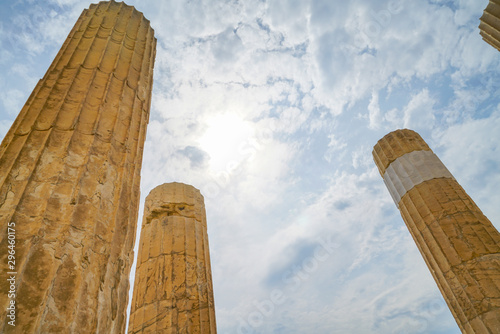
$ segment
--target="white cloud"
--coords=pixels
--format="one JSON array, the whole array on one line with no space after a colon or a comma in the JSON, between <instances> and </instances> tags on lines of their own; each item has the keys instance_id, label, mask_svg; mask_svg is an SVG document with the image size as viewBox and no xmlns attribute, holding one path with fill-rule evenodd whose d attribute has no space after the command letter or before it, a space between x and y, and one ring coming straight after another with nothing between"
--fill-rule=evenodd
<instances>
[{"instance_id":1,"label":"white cloud","mask_svg":"<svg viewBox=\"0 0 500 334\"><path fill-rule=\"evenodd\" d=\"M382 120L381 115L380 107L378 102L379 98L377 93L373 92L372 95L370 102L368 106L369 118L369 128L376 129L378 129Z\"/></svg>"},{"instance_id":2,"label":"white cloud","mask_svg":"<svg viewBox=\"0 0 500 334\"><path fill-rule=\"evenodd\" d=\"M128 1L148 17L158 39L153 100L142 172L142 199L159 183L174 181L190 183L201 189L206 201L219 332L234 332L240 321L259 309L255 303L268 299L273 288L283 289L288 301L274 310L257 329L256 333L380 333L403 332L455 333L457 329L440 295L373 163L370 150L379 138L396 128L409 127L419 131L493 222L499 220L498 189L499 96L497 51L480 39L476 22L485 4L473 0L412 2L407 0L367 1L292 0L248 1ZM47 6L3 5L13 15L0 21L2 49L6 57L0 61L2 100L4 109L17 111L1 113L0 132L4 134L23 102L58 50L77 16L88 4L83 1L51 0ZM339 248L298 282L282 280L292 268L304 269L322 238L331 237ZM210 132L211 121L229 114L236 118L226 136L233 141L220 152L203 146L204 135Z\"/></svg>"},{"instance_id":3,"label":"white cloud","mask_svg":"<svg viewBox=\"0 0 500 334\"><path fill-rule=\"evenodd\" d=\"M417 131L424 129L432 129L434 125L435 116L434 105L436 102L430 95L428 89L425 89L413 96L408 104L404 109L404 127L413 129Z\"/></svg>"},{"instance_id":4,"label":"white cloud","mask_svg":"<svg viewBox=\"0 0 500 334\"><path fill-rule=\"evenodd\" d=\"M6 115L13 116L17 115L21 109L24 103L25 93L19 90L15 89L9 89L2 92L0 96Z\"/></svg>"},{"instance_id":5,"label":"white cloud","mask_svg":"<svg viewBox=\"0 0 500 334\"><path fill-rule=\"evenodd\" d=\"M309 37L310 9L310 4L306 1L292 0L294 1L275 0L269 1L268 8L268 14L272 30L282 31L285 39L284 42L290 45L295 45L303 43L307 41Z\"/></svg>"}]
</instances>

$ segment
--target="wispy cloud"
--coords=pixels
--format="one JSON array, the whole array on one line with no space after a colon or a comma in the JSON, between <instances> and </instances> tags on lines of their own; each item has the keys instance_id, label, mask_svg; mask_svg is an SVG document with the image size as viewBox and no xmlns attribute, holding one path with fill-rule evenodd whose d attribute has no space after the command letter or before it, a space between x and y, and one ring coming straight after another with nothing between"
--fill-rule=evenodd
<instances>
[{"instance_id":1,"label":"wispy cloud","mask_svg":"<svg viewBox=\"0 0 500 334\"><path fill-rule=\"evenodd\" d=\"M484 4L474 0L413 2L407 0L349 1L308 0L224 1L129 1L150 20L158 40L152 108L144 154L141 201L159 183L174 181L189 183L202 190L206 202L219 332L268 333L457 333L457 328L371 159L371 147L386 133L402 126L417 129L493 222L500 221L498 168L500 67L498 52L481 40L477 27ZM81 11L89 5L86 1L52 0L42 4L21 1L0 4L3 15L0 21L0 88L1 92L0 134L4 134L33 87L45 71ZM281 302L275 290L280 291L286 302Z\"/></svg>"}]
</instances>

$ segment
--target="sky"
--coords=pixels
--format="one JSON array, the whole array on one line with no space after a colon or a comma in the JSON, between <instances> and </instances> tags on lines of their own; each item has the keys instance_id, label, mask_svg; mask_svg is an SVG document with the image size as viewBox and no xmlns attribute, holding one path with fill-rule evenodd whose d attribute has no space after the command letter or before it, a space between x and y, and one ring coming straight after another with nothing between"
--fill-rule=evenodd
<instances>
[{"instance_id":1,"label":"sky","mask_svg":"<svg viewBox=\"0 0 500 334\"><path fill-rule=\"evenodd\" d=\"M372 147L386 134L401 127L415 130L420 134L496 227L500 229L500 80L500 53L482 40L477 27L487 0L349 0L128 0L150 20L158 40L151 111L142 169L140 225L144 198L158 184L177 181L193 185L205 195L218 333L316 333L416 333L447 334L460 332L384 184L371 156ZM0 0L0 138L4 136L38 81L42 77L88 1L78 0Z\"/></svg>"}]
</instances>

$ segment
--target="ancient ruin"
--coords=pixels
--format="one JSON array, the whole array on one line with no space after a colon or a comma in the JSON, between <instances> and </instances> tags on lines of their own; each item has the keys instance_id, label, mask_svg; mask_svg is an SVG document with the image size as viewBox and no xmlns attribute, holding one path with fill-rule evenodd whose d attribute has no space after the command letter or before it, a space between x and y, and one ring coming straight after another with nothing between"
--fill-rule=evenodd
<instances>
[{"instance_id":1,"label":"ancient ruin","mask_svg":"<svg viewBox=\"0 0 500 334\"><path fill-rule=\"evenodd\" d=\"M0 281L1 333L124 333L126 326L130 270L132 263L140 194L140 176L143 150L150 110L156 40L149 22L135 7L113 1L103 1L84 10L45 75L39 82L0 145L0 257L5 266ZM500 235L421 137L411 130L398 130L382 138L374 148L373 155L380 172L407 226L460 328L465 333L500 333ZM205 209L203 195L194 187L179 183L169 183L154 188L146 199L128 333L216 333L216 324ZM479 25L484 40L500 50L500 0L490 0ZM12 309L16 326L9 324Z\"/></svg>"},{"instance_id":2,"label":"ancient ruin","mask_svg":"<svg viewBox=\"0 0 500 334\"><path fill-rule=\"evenodd\" d=\"M404 129L392 132L381 139L374 147L373 156L380 173L426 263L458 324L463 333L500 333L500 234L477 206L420 136L416 132Z\"/></svg>"},{"instance_id":3,"label":"ancient ruin","mask_svg":"<svg viewBox=\"0 0 500 334\"><path fill-rule=\"evenodd\" d=\"M203 197L195 187L181 183L167 183L159 186L152 190L146 199L143 220L131 312L128 333L216 333L216 327L206 217Z\"/></svg>"},{"instance_id":4,"label":"ancient ruin","mask_svg":"<svg viewBox=\"0 0 500 334\"><path fill-rule=\"evenodd\" d=\"M40 80L0 146L0 190L1 262L7 264L9 255L16 256L7 274L3 269L0 284L0 317L6 320L0 326L1 333L123 333L125 329L129 284L128 278L132 262L139 201L141 161L150 108L156 41L148 20L133 7L112 1L92 5L82 13L44 77ZM15 308L16 326L9 325L6 310L13 302ZM10 237L14 233L14 255L7 253ZM8 294L9 284L15 291L15 298Z\"/></svg>"},{"instance_id":5,"label":"ancient ruin","mask_svg":"<svg viewBox=\"0 0 500 334\"><path fill-rule=\"evenodd\" d=\"M500 0L490 0L487 6L484 11L479 24L480 33L484 41L485 41L500 51Z\"/></svg>"}]
</instances>

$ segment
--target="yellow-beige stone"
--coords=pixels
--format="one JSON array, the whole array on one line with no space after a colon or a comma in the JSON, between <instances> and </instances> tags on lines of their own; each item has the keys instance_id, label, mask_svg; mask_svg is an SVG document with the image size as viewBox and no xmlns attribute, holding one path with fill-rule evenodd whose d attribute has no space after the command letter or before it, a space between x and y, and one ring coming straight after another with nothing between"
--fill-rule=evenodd
<instances>
[{"instance_id":1,"label":"yellow-beige stone","mask_svg":"<svg viewBox=\"0 0 500 334\"><path fill-rule=\"evenodd\" d=\"M460 328L463 333L500 333L500 234L439 160L424 141L416 132L405 129L391 132L380 140L374 147L373 154L377 166L393 197L409 230ZM430 165L416 159L434 154ZM390 168L395 164L399 164L397 168Z\"/></svg>"},{"instance_id":2,"label":"yellow-beige stone","mask_svg":"<svg viewBox=\"0 0 500 334\"><path fill-rule=\"evenodd\" d=\"M40 80L1 144L0 149L0 263L7 265L7 224L14 222L16 232L15 264L16 280L16 326L7 325L6 308L10 301L6 270L2 270L0 282L0 333L123 333L125 329L129 284L128 278L133 257L133 248L137 220L143 147L149 115L156 41L148 20L131 6L111 1L92 5L82 13L44 77Z\"/></svg>"},{"instance_id":3,"label":"yellow-beige stone","mask_svg":"<svg viewBox=\"0 0 500 334\"><path fill-rule=\"evenodd\" d=\"M480 34L484 40L495 48L500 51L500 0L490 0L481 17L479 26Z\"/></svg>"},{"instance_id":4,"label":"yellow-beige stone","mask_svg":"<svg viewBox=\"0 0 500 334\"><path fill-rule=\"evenodd\" d=\"M137 263L128 334L155 333L185 333L194 334L199 333L216 334L216 327L213 292L208 241L206 217L203 197L197 188L181 183L167 183L154 188L146 198Z\"/></svg>"}]
</instances>

